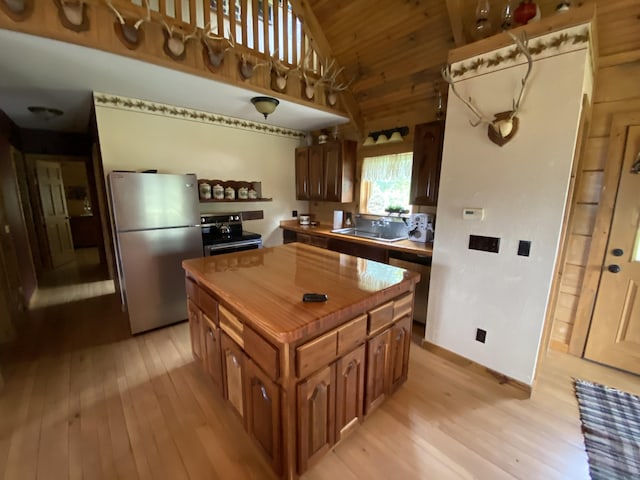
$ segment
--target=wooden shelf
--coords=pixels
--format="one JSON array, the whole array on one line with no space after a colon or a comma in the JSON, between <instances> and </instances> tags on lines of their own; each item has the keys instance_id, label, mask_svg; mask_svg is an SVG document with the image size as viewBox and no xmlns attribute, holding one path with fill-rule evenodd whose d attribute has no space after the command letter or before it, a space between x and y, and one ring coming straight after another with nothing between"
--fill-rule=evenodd
<instances>
[{"instance_id":1,"label":"wooden shelf","mask_svg":"<svg viewBox=\"0 0 640 480\"><path fill-rule=\"evenodd\" d=\"M258 202L270 202L274 199L270 198L259 198L255 199L199 199L200 203L237 203Z\"/></svg>"},{"instance_id":2,"label":"wooden shelf","mask_svg":"<svg viewBox=\"0 0 640 480\"><path fill-rule=\"evenodd\" d=\"M566 12L553 15L543 18L539 21L519 26L509 31L517 36L525 31L529 39L531 39L556 31L591 22L595 19L595 5L591 3L580 6L572 6L570 10ZM500 32L487 38L450 50L448 56L448 63L452 64L490 52L513 44L513 40L504 32Z\"/></svg>"}]
</instances>

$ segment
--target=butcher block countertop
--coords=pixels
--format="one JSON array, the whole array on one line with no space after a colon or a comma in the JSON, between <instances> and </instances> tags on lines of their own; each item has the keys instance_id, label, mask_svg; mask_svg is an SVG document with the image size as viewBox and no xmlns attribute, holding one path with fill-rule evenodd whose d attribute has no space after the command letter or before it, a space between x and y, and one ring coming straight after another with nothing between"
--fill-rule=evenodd
<instances>
[{"instance_id":1,"label":"butcher block countertop","mask_svg":"<svg viewBox=\"0 0 640 480\"><path fill-rule=\"evenodd\" d=\"M342 234L330 232L334 228L330 225L322 224L315 226L303 226L299 225L297 220L284 220L280 222L280 228L293 231L339 239L350 242L366 245L380 247L389 250L393 250L422 255L431 256L433 251L433 243L426 243L416 242L409 240L402 240L394 242L388 242L364 238L349 236Z\"/></svg>"},{"instance_id":2,"label":"butcher block countertop","mask_svg":"<svg viewBox=\"0 0 640 480\"><path fill-rule=\"evenodd\" d=\"M188 276L213 293L224 304L237 312L256 330L276 344L300 342L336 327L373 307L406 291L413 291L415 284L419 279L419 274L384 264L298 243L292 243L281 246L186 260L182 264ZM306 303L301 300L304 293L323 293L328 295L328 301L321 303Z\"/></svg>"}]
</instances>

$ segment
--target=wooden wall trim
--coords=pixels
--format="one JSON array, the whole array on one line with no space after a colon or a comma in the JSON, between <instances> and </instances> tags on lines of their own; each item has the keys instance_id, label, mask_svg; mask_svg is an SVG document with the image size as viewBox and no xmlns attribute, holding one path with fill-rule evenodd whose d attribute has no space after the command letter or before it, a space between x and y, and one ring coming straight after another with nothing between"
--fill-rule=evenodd
<instances>
[{"instance_id":1,"label":"wooden wall trim","mask_svg":"<svg viewBox=\"0 0 640 480\"><path fill-rule=\"evenodd\" d=\"M602 193L591 243L588 253L588 257L583 284L581 290L568 352L574 355L583 357L596 298L614 210L627 135L629 125L640 125L640 112L614 115L612 124L607 160L605 167Z\"/></svg>"},{"instance_id":2,"label":"wooden wall trim","mask_svg":"<svg viewBox=\"0 0 640 480\"><path fill-rule=\"evenodd\" d=\"M444 348L436 345L422 338L421 347L459 366L464 367L475 373L498 382L500 385L507 384L517 389L523 394L523 399L530 398L532 391L532 386L511 378L505 375L490 369L486 367Z\"/></svg>"},{"instance_id":3,"label":"wooden wall trim","mask_svg":"<svg viewBox=\"0 0 640 480\"><path fill-rule=\"evenodd\" d=\"M462 17L463 7L463 0L446 0L446 4L450 23L455 45L456 47L460 47L466 44L466 38L464 28L463 15Z\"/></svg>"}]
</instances>

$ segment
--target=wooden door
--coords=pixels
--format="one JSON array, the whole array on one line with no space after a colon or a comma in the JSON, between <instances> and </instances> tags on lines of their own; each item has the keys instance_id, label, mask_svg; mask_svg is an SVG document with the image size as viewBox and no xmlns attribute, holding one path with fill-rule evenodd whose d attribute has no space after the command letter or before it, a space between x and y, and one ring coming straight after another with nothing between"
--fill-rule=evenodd
<instances>
[{"instance_id":1,"label":"wooden door","mask_svg":"<svg viewBox=\"0 0 640 480\"><path fill-rule=\"evenodd\" d=\"M640 126L630 126L628 131L615 207L597 296L585 351L586 358L627 371L640 374L640 261L640 179Z\"/></svg>"},{"instance_id":2,"label":"wooden door","mask_svg":"<svg viewBox=\"0 0 640 480\"><path fill-rule=\"evenodd\" d=\"M334 442L335 432L335 363L310 377L298 386L298 473L301 474L326 453Z\"/></svg>"},{"instance_id":3,"label":"wooden door","mask_svg":"<svg viewBox=\"0 0 640 480\"><path fill-rule=\"evenodd\" d=\"M435 206L437 202L438 189L441 165L443 132L444 130L442 122L438 121L429 123L416 125L415 129L414 144L414 150L412 174L410 200L412 205L424 205Z\"/></svg>"},{"instance_id":4,"label":"wooden door","mask_svg":"<svg viewBox=\"0 0 640 480\"><path fill-rule=\"evenodd\" d=\"M297 148L295 154L295 167L296 189L296 198L299 200L309 200L310 196L309 183L309 163L308 159L309 155L309 148Z\"/></svg>"},{"instance_id":5,"label":"wooden door","mask_svg":"<svg viewBox=\"0 0 640 480\"><path fill-rule=\"evenodd\" d=\"M244 355L241 349L232 339L223 332L221 334L222 362L224 383L224 389L226 398L236 412L244 422L245 416L244 374Z\"/></svg>"},{"instance_id":6,"label":"wooden door","mask_svg":"<svg viewBox=\"0 0 640 480\"><path fill-rule=\"evenodd\" d=\"M251 361L247 359L246 365L245 388L247 395L246 416L248 433L261 448L269 459L273 469L279 475L282 471L282 450L280 404L280 394L278 386Z\"/></svg>"},{"instance_id":7,"label":"wooden door","mask_svg":"<svg viewBox=\"0 0 640 480\"><path fill-rule=\"evenodd\" d=\"M317 145L309 148L309 195L309 199L314 200L323 200L323 145Z\"/></svg>"},{"instance_id":8,"label":"wooden door","mask_svg":"<svg viewBox=\"0 0 640 480\"><path fill-rule=\"evenodd\" d=\"M324 199L328 201L340 202L342 200L341 195L342 171L341 152L340 143L336 142L324 144L324 154L323 177L324 182L323 195Z\"/></svg>"},{"instance_id":9,"label":"wooden door","mask_svg":"<svg viewBox=\"0 0 640 480\"><path fill-rule=\"evenodd\" d=\"M53 269L74 259L74 251L67 207L61 167L59 163L39 160L36 163L38 184L52 264Z\"/></svg>"},{"instance_id":10,"label":"wooden door","mask_svg":"<svg viewBox=\"0 0 640 480\"><path fill-rule=\"evenodd\" d=\"M388 329L369 340L367 344L367 377L365 405L365 411L367 415L383 402L387 391L388 377L388 359L390 347L391 329Z\"/></svg>"},{"instance_id":11,"label":"wooden door","mask_svg":"<svg viewBox=\"0 0 640 480\"><path fill-rule=\"evenodd\" d=\"M407 379L408 372L409 354L411 335L412 320L410 316L406 316L393 326L391 332L391 340L389 370L389 386L388 393L391 394Z\"/></svg>"},{"instance_id":12,"label":"wooden door","mask_svg":"<svg viewBox=\"0 0 640 480\"><path fill-rule=\"evenodd\" d=\"M336 398L336 442L340 441L354 429L363 418L364 404L365 354L365 345L361 345L357 349L338 360L337 365Z\"/></svg>"},{"instance_id":13,"label":"wooden door","mask_svg":"<svg viewBox=\"0 0 640 480\"><path fill-rule=\"evenodd\" d=\"M203 311L201 315L203 331L203 340L202 344L203 350L203 360L205 368L215 386L222 395L223 391L223 381L221 355L220 330L215 324Z\"/></svg>"},{"instance_id":14,"label":"wooden door","mask_svg":"<svg viewBox=\"0 0 640 480\"><path fill-rule=\"evenodd\" d=\"M187 303L188 311L188 317L192 351L194 359L201 362L203 357L202 336L202 323L200 311L196 304L192 300L188 299Z\"/></svg>"}]
</instances>

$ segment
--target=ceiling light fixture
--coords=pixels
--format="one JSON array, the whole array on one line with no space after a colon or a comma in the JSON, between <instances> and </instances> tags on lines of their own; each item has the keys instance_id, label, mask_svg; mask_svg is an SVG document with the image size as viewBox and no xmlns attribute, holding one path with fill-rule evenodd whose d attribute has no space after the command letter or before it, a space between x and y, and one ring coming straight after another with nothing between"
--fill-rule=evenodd
<instances>
[{"instance_id":1,"label":"ceiling light fixture","mask_svg":"<svg viewBox=\"0 0 640 480\"><path fill-rule=\"evenodd\" d=\"M258 96L259 97L254 97L250 100L258 112L264 115L265 120L267 119L268 115L273 113L279 104L279 100L272 97Z\"/></svg>"},{"instance_id":2,"label":"ceiling light fixture","mask_svg":"<svg viewBox=\"0 0 640 480\"><path fill-rule=\"evenodd\" d=\"M56 108L40 106L28 106L27 108L30 112L39 117L47 120L53 118L61 116L65 113L61 110Z\"/></svg>"}]
</instances>

